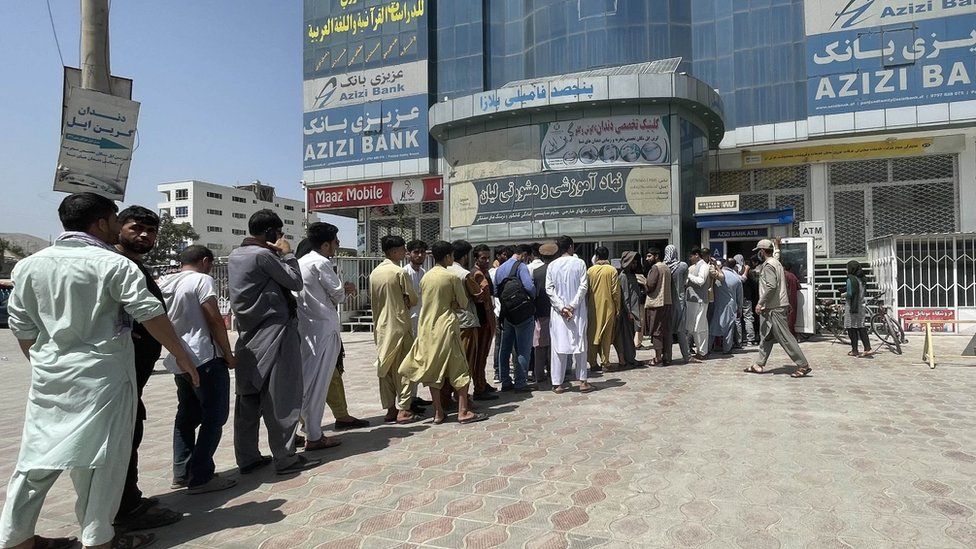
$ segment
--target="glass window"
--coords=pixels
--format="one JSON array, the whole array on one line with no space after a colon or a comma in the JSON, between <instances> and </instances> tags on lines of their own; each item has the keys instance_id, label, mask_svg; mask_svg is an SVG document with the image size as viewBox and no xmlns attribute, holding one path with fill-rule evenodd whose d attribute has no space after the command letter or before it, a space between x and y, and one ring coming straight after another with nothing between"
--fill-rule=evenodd
<instances>
[{"instance_id":1,"label":"glass window","mask_svg":"<svg viewBox=\"0 0 976 549\"><path fill-rule=\"evenodd\" d=\"M207 229L208 232L217 233L223 232L223 231L222 227L214 226L208 226Z\"/></svg>"},{"instance_id":2,"label":"glass window","mask_svg":"<svg viewBox=\"0 0 976 549\"><path fill-rule=\"evenodd\" d=\"M246 219L246 214L236 212L232 214L232 217L236 219Z\"/></svg>"},{"instance_id":3,"label":"glass window","mask_svg":"<svg viewBox=\"0 0 976 549\"><path fill-rule=\"evenodd\" d=\"M238 236L242 236L246 234L246 231L239 229L232 229L231 233Z\"/></svg>"},{"instance_id":4,"label":"glass window","mask_svg":"<svg viewBox=\"0 0 976 549\"><path fill-rule=\"evenodd\" d=\"M207 192L206 194L208 198L221 199L222 199L222 195L221 193L211 192Z\"/></svg>"},{"instance_id":5,"label":"glass window","mask_svg":"<svg viewBox=\"0 0 976 549\"><path fill-rule=\"evenodd\" d=\"M187 200L189 196L189 190L187 189L177 189L175 192L175 196L176 200Z\"/></svg>"},{"instance_id":6,"label":"glass window","mask_svg":"<svg viewBox=\"0 0 976 549\"><path fill-rule=\"evenodd\" d=\"M222 210L212 209L207 209L207 213L211 215L222 216L223 214Z\"/></svg>"},{"instance_id":7,"label":"glass window","mask_svg":"<svg viewBox=\"0 0 976 549\"><path fill-rule=\"evenodd\" d=\"M173 217L180 218L184 218L188 217L188 207L182 206L184 207L176 207L175 210L175 216Z\"/></svg>"},{"instance_id":8,"label":"glass window","mask_svg":"<svg viewBox=\"0 0 976 549\"><path fill-rule=\"evenodd\" d=\"M295 207L294 206L286 205L284 207L285 210L290 211L294 211L295 209Z\"/></svg>"},{"instance_id":9,"label":"glass window","mask_svg":"<svg viewBox=\"0 0 976 549\"><path fill-rule=\"evenodd\" d=\"M247 203L247 199L242 197L235 196L231 199L235 202L244 203L246 204Z\"/></svg>"}]
</instances>

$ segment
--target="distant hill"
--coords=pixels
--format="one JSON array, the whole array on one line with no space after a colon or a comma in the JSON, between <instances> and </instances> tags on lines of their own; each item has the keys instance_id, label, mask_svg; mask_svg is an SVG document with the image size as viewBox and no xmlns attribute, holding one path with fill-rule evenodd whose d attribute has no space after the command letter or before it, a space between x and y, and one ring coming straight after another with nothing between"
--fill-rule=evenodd
<instances>
[{"instance_id":1,"label":"distant hill","mask_svg":"<svg viewBox=\"0 0 976 549\"><path fill-rule=\"evenodd\" d=\"M47 239L23 233L0 233L0 239L6 240L12 244L20 247L28 254L32 254L51 245Z\"/></svg>"}]
</instances>

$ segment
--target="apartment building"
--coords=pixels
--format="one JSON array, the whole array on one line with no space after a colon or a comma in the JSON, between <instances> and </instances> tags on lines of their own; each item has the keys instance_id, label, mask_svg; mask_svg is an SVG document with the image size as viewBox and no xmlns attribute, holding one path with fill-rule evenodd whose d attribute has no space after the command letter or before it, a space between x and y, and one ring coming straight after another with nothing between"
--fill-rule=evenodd
<instances>
[{"instance_id":1,"label":"apartment building","mask_svg":"<svg viewBox=\"0 0 976 549\"><path fill-rule=\"evenodd\" d=\"M283 219L285 237L294 243L299 241L310 218L302 201L277 197L274 187L255 181L245 186L226 186L194 180L159 184L157 188L164 198L158 205L160 215L167 214L173 217L174 221L190 223L201 238L196 242L209 247L218 257L227 256L234 248L238 247L247 235L247 222L251 215L260 209L272 209Z\"/></svg>"}]
</instances>

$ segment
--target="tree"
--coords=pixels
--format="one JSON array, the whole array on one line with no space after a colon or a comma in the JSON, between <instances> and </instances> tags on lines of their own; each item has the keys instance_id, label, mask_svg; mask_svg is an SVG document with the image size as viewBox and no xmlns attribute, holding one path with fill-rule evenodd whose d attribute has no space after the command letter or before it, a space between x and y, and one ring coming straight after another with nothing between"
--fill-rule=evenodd
<instances>
[{"instance_id":1,"label":"tree","mask_svg":"<svg viewBox=\"0 0 976 549\"><path fill-rule=\"evenodd\" d=\"M22 247L0 237L0 258L4 257L6 252L9 251L13 255L21 259L25 258L29 255Z\"/></svg>"},{"instance_id":2,"label":"tree","mask_svg":"<svg viewBox=\"0 0 976 549\"><path fill-rule=\"evenodd\" d=\"M179 253L191 242L201 238L189 223L175 223L169 214L162 214L155 248L145 256L145 263L153 265L167 264L171 261L176 260Z\"/></svg>"}]
</instances>

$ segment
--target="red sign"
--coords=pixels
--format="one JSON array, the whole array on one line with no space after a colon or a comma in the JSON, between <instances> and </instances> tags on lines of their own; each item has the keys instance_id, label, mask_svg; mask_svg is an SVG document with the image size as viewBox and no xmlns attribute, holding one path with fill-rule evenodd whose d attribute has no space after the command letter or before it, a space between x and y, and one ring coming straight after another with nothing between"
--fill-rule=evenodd
<instances>
[{"instance_id":1,"label":"red sign","mask_svg":"<svg viewBox=\"0 0 976 549\"><path fill-rule=\"evenodd\" d=\"M945 322L934 322L931 324L933 332L943 332L948 333L955 332L954 325L951 321L955 320L955 313L954 309L914 308L900 310L899 316L903 324L903 329L907 332L925 332L925 325L914 321L918 320L935 321L947 321Z\"/></svg>"},{"instance_id":2,"label":"red sign","mask_svg":"<svg viewBox=\"0 0 976 549\"><path fill-rule=\"evenodd\" d=\"M440 176L425 178L411 178L392 181L383 181L313 188L307 189L308 205L309 211L323 211L333 209L443 201L443 182Z\"/></svg>"}]
</instances>

